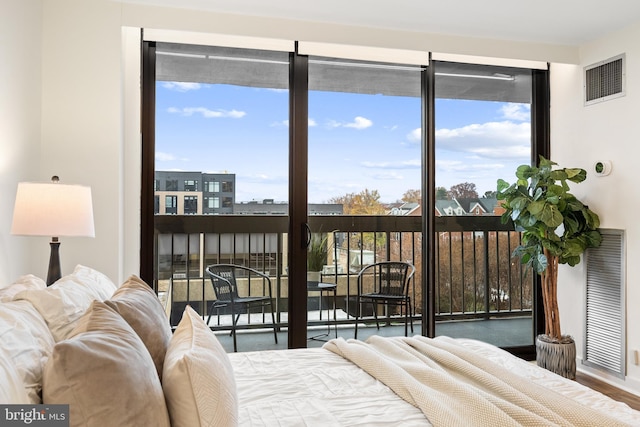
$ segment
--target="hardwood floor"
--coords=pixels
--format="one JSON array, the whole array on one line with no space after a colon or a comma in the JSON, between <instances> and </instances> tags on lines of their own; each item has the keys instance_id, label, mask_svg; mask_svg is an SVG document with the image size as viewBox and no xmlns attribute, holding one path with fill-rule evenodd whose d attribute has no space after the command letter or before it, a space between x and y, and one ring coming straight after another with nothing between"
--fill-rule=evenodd
<instances>
[{"instance_id":1,"label":"hardwood floor","mask_svg":"<svg viewBox=\"0 0 640 427\"><path fill-rule=\"evenodd\" d=\"M576 381L581 384L598 391L610 397L615 400L623 402L629 405L632 409L640 410L640 396L635 395L617 388L609 384L581 372L576 372Z\"/></svg>"}]
</instances>

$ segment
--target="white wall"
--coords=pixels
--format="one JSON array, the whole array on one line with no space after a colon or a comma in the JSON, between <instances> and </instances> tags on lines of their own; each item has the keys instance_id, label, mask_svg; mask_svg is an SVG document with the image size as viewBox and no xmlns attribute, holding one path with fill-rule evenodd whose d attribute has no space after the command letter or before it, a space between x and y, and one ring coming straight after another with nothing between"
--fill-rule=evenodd
<instances>
[{"instance_id":1,"label":"white wall","mask_svg":"<svg viewBox=\"0 0 640 427\"><path fill-rule=\"evenodd\" d=\"M96 238L61 238L60 254L63 274L70 272L76 263L85 264L102 271L115 281L121 280L122 203L121 190L123 171L122 146L122 123L123 119L122 92L120 6L111 1L57 0L43 2L44 8L42 70L42 164L38 173L44 181L54 174L60 176L61 182L87 185L92 188L96 234Z\"/></svg>"},{"instance_id":2,"label":"white wall","mask_svg":"<svg viewBox=\"0 0 640 427\"><path fill-rule=\"evenodd\" d=\"M48 247L48 238L13 236L10 233L17 182L35 180L39 178L40 152L40 125L42 10L41 0L2 0L0 18L0 111L0 207L0 286L8 284L20 275L30 271L30 257L42 258L41 268L35 272L46 274Z\"/></svg>"},{"instance_id":3,"label":"white wall","mask_svg":"<svg viewBox=\"0 0 640 427\"><path fill-rule=\"evenodd\" d=\"M126 4L109 0L45 0L43 4L42 47L42 156L45 160L35 174L38 179L46 180L56 173L64 181L92 186L97 238L70 238L62 240L61 255L63 273L70 271L76 263L86 264L102 271L116 281L122 280L129 274L138 272L139 244L139 155L140 143L138 123L139 87L136 28L171 29L298 40L370 45L394 48L443 51L460 54L477 54L538 60L552 58L569 61L577 60L577 50L566 47L491 40L465 39L456 37L310 23L209 13ZM48 252L28 260L25 271L42 273Z\"/></svg>"},{"instance_id":4,"label":"white wall","mask_svg":"<svg viewBox=\"0 0 640 427\"><path fill-rule=\"evenodd\" d=\"M589 173L586 181L572 188L575 194L586 202L600 216L602 228L624 229L626 233L627 337L628 377L625 383L609 378L613 382L633 389L640 394L640 367L634 365L633 350L640 350L640 311L638 307L640 300L640 288L636 285L640 279L640 264L636 260L640 254L640 227L637 220L638 200L638 186L635 179L638 168L636 155L640 141L640 46L637 42L640 38L640 22L615 34L582 47L580 65L565 65L553 64L551 70L551 97L552 159L562 166L585 168ZM626 52L626 71L627 93L624 97L589 106L583 106L583 67ZM585 270L583 263L575 268L561 267L559 278L561 316L563 332L573 335L576 340L579 359L583 358L585 306ZM599 177L592 173L592 164L598 160L611 160L613 165L612 173L605 177Z\"/></svg>"}]
</instances>

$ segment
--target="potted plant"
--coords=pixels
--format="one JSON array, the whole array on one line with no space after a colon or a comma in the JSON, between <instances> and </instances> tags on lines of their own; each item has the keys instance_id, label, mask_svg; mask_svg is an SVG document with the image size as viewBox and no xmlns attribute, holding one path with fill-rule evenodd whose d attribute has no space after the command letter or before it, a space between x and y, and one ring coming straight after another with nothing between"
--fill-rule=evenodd
<instances>
[{"instance_id":1,"label":"potted plant","mask_svg":"<svg viewBox=\"0 0 640 427\"><path fill-rule=\"evenodd\" d=\"M586 179L586 170L578 168L553 169L556 163L541 156L538 167L523 165L518 167L516 172L517 182L510 184L499 178L497 185L497 196L505 210L501 219L504 224L512 220L516 230L522 233L521 244L513 251L513 256L519 257L522 264L529 266L541 276L542 294L545 318L545 334L537 336L536 343L538 365L571 379L575 379L575 343L572 337L561 333L557 296L557 276L559 263L574 266L580 263L582 254L587 248L599 246L602 238L599 230L599 217L570 192L568 182L580 183Z\"/></svg>"},{"instance_id":2,"label":"potted plant","mask_svg":"<svg viewBox=\"0 0 640 427\"><path fill-rule=\"evenodd\" d=\"M318 233L320 234L312 234L308 248L307 259L307 277L309 281L320 281L320 275L323 268L327 261L328 249L328 238L327 234Z\"/></svg>"}]
</instances>

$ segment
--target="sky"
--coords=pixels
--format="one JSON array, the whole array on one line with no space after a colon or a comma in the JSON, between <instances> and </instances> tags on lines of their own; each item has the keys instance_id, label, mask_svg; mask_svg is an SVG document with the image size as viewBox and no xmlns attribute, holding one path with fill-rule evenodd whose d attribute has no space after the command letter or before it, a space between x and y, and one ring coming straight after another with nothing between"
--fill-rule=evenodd
<instances>
[{"instance_id":1,"label":"sky","mask_svg":"<svg viewBox=\"0 0 640 427\"><path fill-rule=\"evenodd\" d=\"M288 197L288 91L261 88L193 83L158 82L156 96L156 170L170 170L236 173L236 202L269 199L286 202ZM309 203L325 203L336 197L365 190L378 190L381 202L397 202L407 190L420 189L420 99L407 97L312 91L309 96ZM436 185L447 188L463 182L474 183L480 197L487 191L495 191L498 177L513 183L516 166L530 161L530 105L499 102L437 99L436 107Z\"/></svg>"}]
</instances>

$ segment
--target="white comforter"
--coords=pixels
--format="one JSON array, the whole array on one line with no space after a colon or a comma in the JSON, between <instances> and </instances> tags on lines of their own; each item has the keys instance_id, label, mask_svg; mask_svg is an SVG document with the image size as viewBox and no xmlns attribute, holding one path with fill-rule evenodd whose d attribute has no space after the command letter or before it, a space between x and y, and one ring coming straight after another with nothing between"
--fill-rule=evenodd
<instances>
[{"instance_id":1,"label":"white comforter","mask_svg":"<svg viewBox=\"0 0 640 427\"><path fill-rule=\"evenodd\" d=\"M301 349L297 350L281 350L230 354L238 389L240 412L240 425L247 426L419 426L431 425L420 409L404 401L388 387L355 365L340 356L325 349ZM472 340L455 340L458 344L503 366L510 371L580 402L594 409L605 412L630 425L640 426L640 412L632 410L626 405L612 400L573 381L567 380L513 356L506 352L488 344Z\"/></svg>"},{"instance_id":2,"label":"white comforter","mask_svg":"<svg viewBox=\"0 0 640 427\"><path fill-rule=\"evenodd\" d=\"M333 340L324 347L348 359L387 385L407 402L421 409L434 426L450 427L461 426L493 427L497 425L502 427L539 426L619 427L627 425L623 422L528 380L461 346L454 341L436 340L418 336L411 338L400 337L388 338L374 336L365 342L354 340Z\"/></svg>"}]
</instances>

